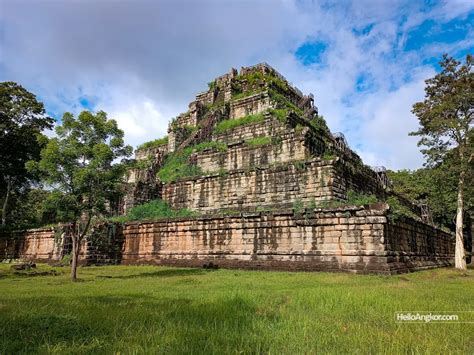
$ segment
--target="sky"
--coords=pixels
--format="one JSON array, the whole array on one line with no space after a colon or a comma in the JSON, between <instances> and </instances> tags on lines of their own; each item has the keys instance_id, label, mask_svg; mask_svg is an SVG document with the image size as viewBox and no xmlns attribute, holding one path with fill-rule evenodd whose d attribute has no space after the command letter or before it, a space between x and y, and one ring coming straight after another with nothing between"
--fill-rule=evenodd
<instances>
[{"instance_id":1,"label":"sky","mask_svg":"<svg viewBox=\"0 0 474 355\"><path fill-rule=\"evenodd\" d=\"M412 105L424 97L424 81L440 70L438 63L444 52L460 60L474 50L474 0L406 1L400 0L311 1L291 0L234 1L228 0L163 0L159 1L133 0L0 0L0 81L15 81L38 96L50 115L60 121L63 112L78 113L83 110L104 110L125 132L126 142L134 146L166 135L169 120L185 110L196 94L207 89L207 82L233 69L266 61L305 93L313 93L320 113L327 121L331 131L344 133L350 145L363 159L366 164L394 169L417 169L425 162L417 144L418 138L407 135L418 128L418 122L411 112Z\"/></svg>"}]
</instances>

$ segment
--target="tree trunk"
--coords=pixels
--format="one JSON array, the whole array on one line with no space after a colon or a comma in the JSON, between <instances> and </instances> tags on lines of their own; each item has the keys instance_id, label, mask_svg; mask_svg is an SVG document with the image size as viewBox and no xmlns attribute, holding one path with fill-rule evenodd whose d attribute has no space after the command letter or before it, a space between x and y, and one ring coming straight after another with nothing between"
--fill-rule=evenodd
<instances>
[{"instance_id":1,"label":"tree trunk","mask_svg":"<svg viewBox=\"0 0 474 355\"><path fill-rule=\"evenodd\" d=\"M80 250L82 240L87 233L90 226L91 220L93 216L89 215L84 229L81 233L79 229L80 224L74 223L73 227L72 242L72 253L71 274L71 278L72 282L77 281L77 269ZM77 225L77 230L76 228Z\"/></svg>"},{"instance_id":2,"label":"tree trunk","mask_svg":"<svg viewBox=\"0 0 474 355\"><path fill-rule=\"evenodd\" d=\"M466 265L464 245L463 224L463 216L464 202L463 198L464 180L465 172L463 168L460 173L458 189L457 205L456 226L456 234L455 257L455 267L461 270L465 270L467 269Z\"/></svg>"},{"instance_id":3,"label":"tree trunk","mask_svg":"<svg viewBox=\"0 0 474 355\"><path fill-rule=\"evenodd\" d=\"M79 237L78 233L74 230L72 236L72 253L71 274L71 279L73 282L77 281L77 269L79 252L80 248L80 244Z\"/></svg>"},{"instance_id":4,"label":"tree trunk","mask_svg":"<svg viewBox=\"0 0 474 355\"><path fill-rule=\"evenodd\" d=\"M7 190L5 198L2 209L2 226L5 226L6 224L6 218L7 212L8 202L10 195L12 184L11 178L9 177L8 176L7 189Z\"/></svg>"}]
</instances>

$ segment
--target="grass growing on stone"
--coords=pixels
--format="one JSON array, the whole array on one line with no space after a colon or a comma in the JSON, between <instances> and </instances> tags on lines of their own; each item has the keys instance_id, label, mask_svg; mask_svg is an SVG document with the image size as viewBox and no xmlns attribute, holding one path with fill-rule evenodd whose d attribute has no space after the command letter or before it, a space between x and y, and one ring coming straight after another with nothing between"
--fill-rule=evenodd
<instances>
[{"instance_id":1,"label":"grass growing on stone","mask_svg":"<svg viewBox=\"0 0 474 355\"><path fill-rule=\"evenodd\" d=\"M33 276L26 272L15 275L8 264L0 264L0 353L203 353L267 353L282 354L319 353L471 353L474 345L474 324L409 324L396 322L394 312L399 311L469 311L474 309L474 275L472 269L463 275L453 269L439 269L392 277L344 274L269 272L256 271L187 269L143 266L115 266L79 268L81 282L69 283L67 268L57 268L57 276ZM50 271L50 266L40 265L36 272Z\"/></svg>"},{"instance_id":2,"label":"grass growing on stone","mask_svg":"<svg viewBox=\"0 0 474 355\"><path fill-rule=\"evenodd\" d=\"M227 144L220 142L211 141L201 143L192 147L188 147L184 149L176 151L168 155L163 166L158 173L158 175L161 181L167 183L173 182L183 178L194 177L203 175L204 173L200 167L189 162L192 153L203 151L207 149L213 149L219 151L227 151Z\"/></svg>"},{"instance_id":3,"label":"grass growing on stone","mask_svg":"<svg viewBox=\"0 0 474 355\"><path fill-rule=\"evenodd\" d=\"M261 137L256 137L248 140L247 139L246 144L251 147L259 147L265 145L271 144L272 142L272 137L266 136L259 136Z\"/></svg>"},{"instance_id":4,"label":"grass growing on stone","mask_svg":"<svg viewBox=\"0 0 474 355\"><path fill-rule=\"evenodd\" d=\"M219 122L216 126L213 133L218 134L223 133L227 131L241 126L259 122L264 121L265 117L263 113L258 114L250 115L236 119L230 119Z\"/></svg>"},{"instance_id":5,"label":"grass growing on stone","mask_svg":"<svg viewBox=\"0 0 474 355\"><path fill-rule=\"evenodd\" d=\"M156 147L168 144L168 136L165 136L165 137L158 139L146 142L137 147L137 150L143 150L152 148L156 148Z\"/></svg>"},{"instance_id":6,"label":"grass growing on stone","mask_svg":"<svg viewBox=\"0 0 474 355\"><path fill-rule=\"evenodd\" d=\"M196 213L187 209L173 210L164 200L152 200L152 201L139 205L135 206L125 215L111 218L110 221L113 222L122 222L150 220L157 220L166 218L183 217L188 217L195 216Z\"/></svg>"}]
</instances>

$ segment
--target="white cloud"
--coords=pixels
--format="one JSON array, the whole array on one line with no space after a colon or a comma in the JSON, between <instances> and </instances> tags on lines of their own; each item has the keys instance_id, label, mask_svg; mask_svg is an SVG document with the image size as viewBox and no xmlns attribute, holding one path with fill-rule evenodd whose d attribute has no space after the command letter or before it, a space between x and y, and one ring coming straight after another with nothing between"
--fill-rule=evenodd
<instances>
[{"instance_id":1,"label":"white cloud","mask_svg":"<svg viewBox=\"0 0 474 355\"><path fill-rule=\"evenodd\" d=\"M363 103L356 108L365 119L357 134L357 141L362 142L358 152L368 164L385 166L391 169L398 169L405 168L412 169L420 167L424 161L417 145L418 137L407 136L409 132L417 131L418 121L411 112L413 103L424 99L424 78L432 76L435 72L431 69L425 69L416 74L414 80L394 91L369 95Z\"/></svg>"},{"instance_id":2,"label":"white cloud","mask_svg":"<svg viewBox=\"0 0 474 355\"><path fill-rule=\"evenodd\" d=\"M364 0L349 2L262 1L258 2L226 1L126 2L59 2L39 1L32 3L5 0L0 18L1 45L0 80L15 80L39 95L49 109L58 113L65 111L80 112L79 98L85 96L95 97L95 109L101 109L117 120L126 133L126 141L135 146L144 141L164 136L169 119L186 110L194 95L207 87L206 83L232 68L267 61L305 92L313 92L320 112L327 120L332 131L344 131L352 147L357 147L368 163L397 168L416 168L422 164L415 137L408 137L408 133L416 127L416 120L410 113L411 105L423 97L423 80L433 74L432 68L421 65L423 57L444 49L472 48L473 36L471 32L466 40L441 48L435 44L428 46L418 53L403 53L403 47L407 31L430 18L444 21L464 16L474 8L472 1L446 1L430 9L421 9L422 3L405 0L384 2ZM294 51L306 40L321 40L329 44L320 63L306 68L294 58ZM368 78L367 91L356 91L356 80L362 75ZM371 30L364 35L356 35L352 29L361 30L369 25Z\"/></svg>"}]
</instances>

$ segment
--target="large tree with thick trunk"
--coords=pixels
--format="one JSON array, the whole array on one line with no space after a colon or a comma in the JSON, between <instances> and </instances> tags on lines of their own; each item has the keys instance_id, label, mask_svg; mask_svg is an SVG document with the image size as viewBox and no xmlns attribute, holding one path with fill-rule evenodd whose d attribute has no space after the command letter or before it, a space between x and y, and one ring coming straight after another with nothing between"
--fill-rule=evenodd
<instances>
[{"instance_id":1,"label":"large tree with thick trunk","mask_svg":"<svg viewBox=\"0 0 474 355\"><path fill-rule=\"evenodd\" d=\"M474 152L472 139L474 104L474 79L473 66L474 60L471 55L467 55L464 64L445 54L440 64L442 71L426 82L424 101L416 103L413 107L413 112L418 118L420 122L420 127L418 131L411 134L421 136L419 145L425 147L422 151L426 157L428 166L435 166L443 163L451 172L457 176L457 193L455 267L464 270L466 266L463 238L463 224L466 176L472 168L473 156ZM449 155L453 151L457 153L456 159L452 159Z\"/></svg>"},{"instance_id":2,"label":"large tree with thick trunk","mask_svg":"<svg viewBox=\"0 0 474 355\"><path fill-rule=\"evenodd\" d=\"M72 242L72 259L71 280L76 281L78 260L81 244L93 223L93 219L106 214L109 200L120 188L123 181L126 165L125 158L131 155L133 148L124 145L123 131L119 129L115 120L108 119L106 113L101 111L95 114L84 110L76 119L70 112L63 115L62 124L56 127L57 137L50 139L47 145L41 152L41 160L37 163L32 162L29 166L30 170L42 173L44 178L54 189L51 194L51 198L56 200L56 204L70 216L71 226L70 230Z\"/></svg>"}]
</instances>

